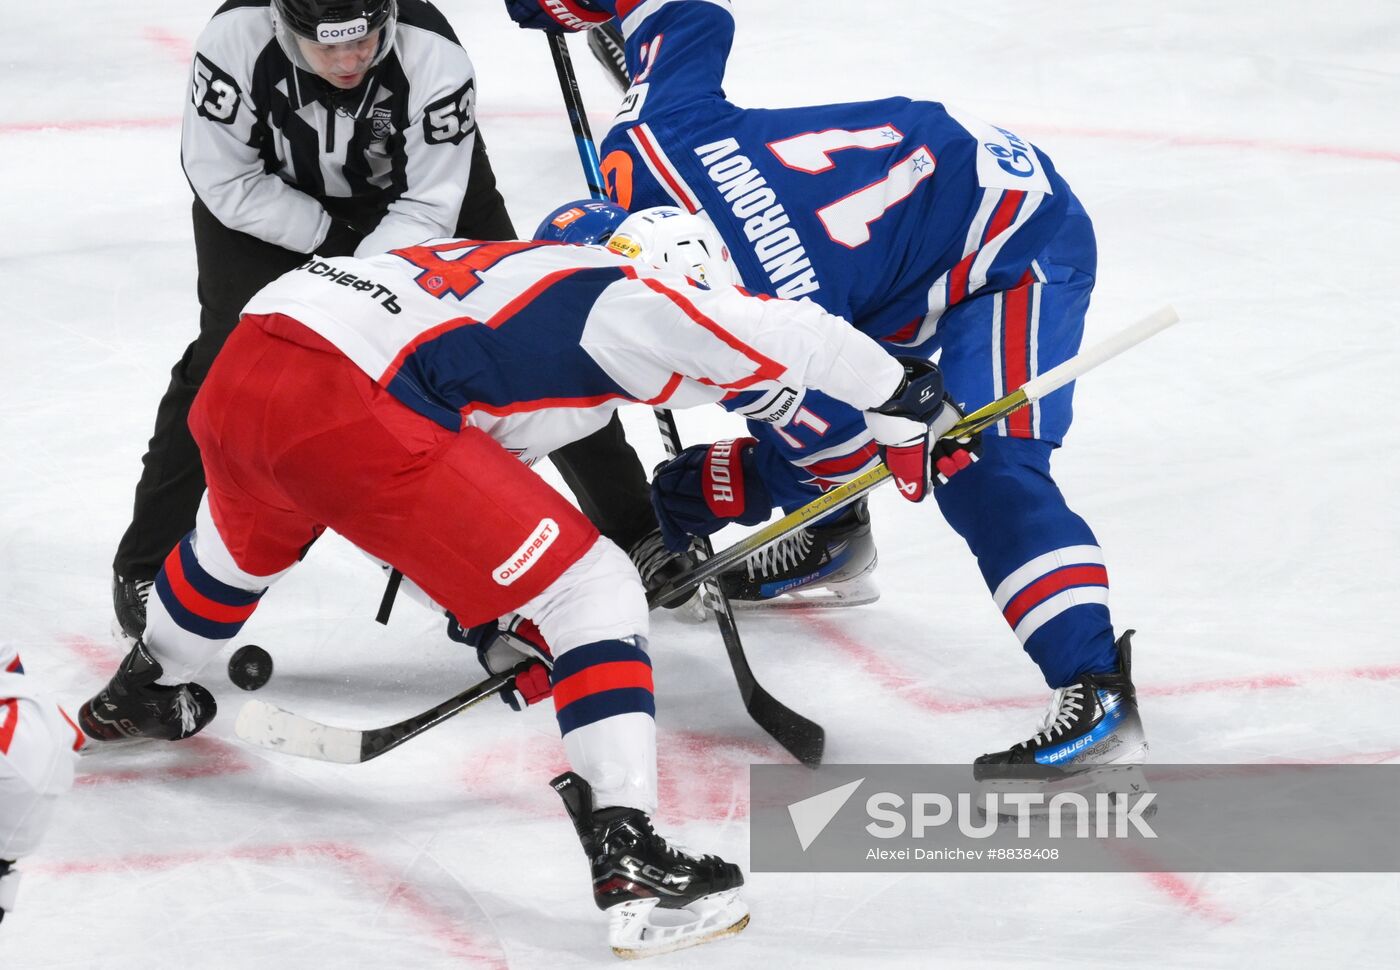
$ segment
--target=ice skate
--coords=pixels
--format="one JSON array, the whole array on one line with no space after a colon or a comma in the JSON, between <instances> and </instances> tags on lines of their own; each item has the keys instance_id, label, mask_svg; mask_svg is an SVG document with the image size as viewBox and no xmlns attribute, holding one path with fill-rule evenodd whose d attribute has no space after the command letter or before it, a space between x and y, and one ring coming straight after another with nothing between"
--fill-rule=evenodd
<instances>
[{"instance_id":1,"label":"ice skate","mask_svg":"<svg viewBox=\"0 0 1400 970\"><path fill-rule=\"evenodd\" d=\"M167 686L155 684L164 671L139 639L108 684L80 708L79 725L90 738L104 742L120 742L142 740L181 740L197 733L213 720L217 709L215 700L208 690L196 683Z\"/></svg>"},{"instance_id":2,"label":"ice skate","mask_svg":"<svg viewBox=\"0 0 1400 970\"><path fill-rule=\"evenodd\" d=\"M128 579L114 573L112 590L115 618L112 634L129 645L133 645L143 636L146 623L147 604L153 580Z\"/></svg>"},{"instance_id":3,"label":"ice skate","mask_svg":"<svg viewBox=\"0 0 1400 970\"><path fill-rule=\"evenodd\" d=\"M739 933L749 921L747 905L738 894L744 878L738 867L711 855L696 857L679 850L654 832L649 815L638 809L623 807L594 808L592 789L579 775L568 771L550 782L563 800L591 863L595 904L609 915L609 942L616 956L631 959L658 955Z\"/></svg>"},{"instance_id":4,"label":"ice skate","mask_svg":"<svg viewBox=\"0 0 1400 970\"><path fill-rule=\"evenodd\" d=\"M834 520L796 531L721 575L722 588L736 609L767 609L809 607L841 607L861 605L876 601L880 594L872 575L877 563L877 551L874 545L866 501L862 499Z\"/></svg>"},{"instance_id":5,"label":"ice skate","mask_svg":"<svg viewBox=\"0 0 1400 970\"><path fill-rule=\"evenodd\" d=\"M694 568L697 563L690 552L676 553L665 547L659 528L645 535L628 549L628 556L637 570L648 594ZM696 590L656 604L674 612L683 619L699 622L708 618L708 611L700 591Z\"/></svg>"},{"instance_id":6,"label":"ice skate","mask_svg":"<svg viewBox=\"0 0 1400 970\"><path fill-rule=\"evenodd\" d=\"M1058 788L1075 789L1068 776L1092 772L1084 781L1098 786L1114 774L1141 776L1136 767L1147 761L1148 744L1141 724L1131 672L1131 639L1135 631L1127 630L1116 643L1119 659L1118 669L1111 673L1084 675L1079 682L1054 691L1050 710L1040 732L1006 750L979 756L974 763L974 776L979 782L1030 779L1054 783ZM1117 783L1132 788L1138 781L1123 777Z\"/></svg>"}]
</instances>

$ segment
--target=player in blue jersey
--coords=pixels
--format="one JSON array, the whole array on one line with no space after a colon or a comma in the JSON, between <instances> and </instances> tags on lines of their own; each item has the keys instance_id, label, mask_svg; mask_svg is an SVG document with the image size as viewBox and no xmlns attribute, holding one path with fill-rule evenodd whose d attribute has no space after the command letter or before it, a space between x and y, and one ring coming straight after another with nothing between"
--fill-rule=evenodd
<instances>
[{"instance_id":1,"label":"player in blue jersey","mask_svg":"<svg viewBox=\"0 0 1400 970\"><path fill-rule=\"evenodd\" d=\"M759 293L814 301L897 353L939 358L950 394L969 411L1002 396L1077 352L1096 272L1096 245L1089 217L1047 157L1027 140L949 105L903 98L772 110L739 108L726 99L721 85L735 27L728 0L505 0L511 16L525 27L581 30L618 18L632 83L601 149L602 169L613 199L630 210L666 203L706 215L727 243L744 286ZM995 603L1055 693L1044 729L1022 743L978 759L978 764L1037 763L1064 766L1141 761L1146 754L1129 667L1130 630L1116 641L1107 604L1108 585L1102 552L1089 526L1068 507L1050 472L1050 458L1071 425L1072 384L1019 412L984 434L982 460L935 493L942 514L972 549ZM810 389L782 402L782 420L750 426L754 440L739 449L755 500L790 510L870 469L880 457L859 412ZM875 553L866 511L861 507L793 536L724 577L735 601L772 602L779 598L832 603L869 601ZM693 533L708 534L725 524L722 516L690 516L710 448L689 448L655 475L652 502ZM735 395L725 406L757 407L753 395ZM754 517L752 511L728 504L725 515Z\"/></svg>"}]
</instances>

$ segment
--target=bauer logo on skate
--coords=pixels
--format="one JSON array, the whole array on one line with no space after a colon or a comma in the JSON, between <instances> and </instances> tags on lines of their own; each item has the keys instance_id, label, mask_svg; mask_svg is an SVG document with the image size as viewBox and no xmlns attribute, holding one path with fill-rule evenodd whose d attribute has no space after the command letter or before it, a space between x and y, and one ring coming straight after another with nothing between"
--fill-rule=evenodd
<instances>
[{"instance_id":1,"label":"bauer logo on skate","mask_svg":"<svg viewBox=\"0 0 1400 970\"><path fill-rule=\"evenodd\" d=\"M550 517L541 520L529 538L508 558L495 569L493 574L496 582L503 586L509 586L524 575L540 558L557 539L559 532L558 524Z\"/></svg>"}]
</instances>

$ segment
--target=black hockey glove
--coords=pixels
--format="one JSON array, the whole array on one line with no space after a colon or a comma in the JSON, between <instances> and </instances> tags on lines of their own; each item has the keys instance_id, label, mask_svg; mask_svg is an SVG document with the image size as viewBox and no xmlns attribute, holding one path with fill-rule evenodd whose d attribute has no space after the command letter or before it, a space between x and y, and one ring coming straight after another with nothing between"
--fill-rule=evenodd
<instances>
[{"instance_id":1,"label":"black hockey glove","mask_svg":"<svg viewBox=\"0 0 1400 970\"><path fill-rule=\"evenodd\" d=\"M931 488L946 484L951 477L977 460L981 450L980 434L941 440L940 436L961 420L963 414L944 390L942 374L936 364L922 358L898 357L905 370L904 380L891 398L880 406L865 412L867 424L880 448L881 455L902 496L911 502L921 502Z\"/></svg>"},{"instance_id":2,"label":"black hockey glove","mask_svg":"<svg viewBox=\"0 0 1400 970\"><path fill-rule=\"evenodd\" d=\"M551 696L552 688L549 677L552 654L541 633L532 621L514 614L466 629L449 613L447 633L450 639L473 647L483 668L491 675L507 672L523 661L535 661L526 671L517 675L500 692L501 700L517 712Z\"/></svg>"}]
</instances>

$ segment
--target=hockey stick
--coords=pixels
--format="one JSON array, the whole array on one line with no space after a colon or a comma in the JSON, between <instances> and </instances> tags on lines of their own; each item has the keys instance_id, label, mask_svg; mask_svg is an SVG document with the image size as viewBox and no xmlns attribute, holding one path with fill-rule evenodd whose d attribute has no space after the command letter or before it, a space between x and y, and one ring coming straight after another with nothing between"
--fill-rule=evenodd
<instances>
[{"instance_id":1,"label":"hockey stick","mask_svg":"<svg viewBox=\"0 0 1400 970\"><path fill-rule=\"evenodd\" d=\"M529 668L533 662L526 661L505 672L494 675L423 712L391 725L363 730L327 725L260 700L249 700L241 709L235 725L235 734L249 743L290 755L344 764L363 763L391 750L432 727L495 694L511 683L516 675Z\"/></svg>"},{"instance_id":2,"label":"hockey stick","mask_svg":"<svg viewBox=\"0 0 1400 970\"><path fill-rule=\"evenodd\" d=\"M705 584L704 600L713 608L722 639L747 712L758 725L803 764L814 767L820 764L824 745L824 728L786 707L758 683L747 660L730 603L716 581ZM606 199L595 144L586 118L564 33L548 33L550 49L590 194L596 199ZM667 455L674 458L681 449L678 430L669 409L653 408ZM693 547L702 562L713 554L709 539L700 539ZM649 598L649 606L657 602L656 598Z\"/></svg>"},{"instance_id":3,"label":"hockey stick","mask_svg":"<svg viewBox=\"0 0 1400 970\"><path fill-rule=\"evenodd\" d=\"M1029 381L1019 389L969 414L945 433L942 438L956 438L986 429L1016 411L1066 385L1088 371L1172 325L1179 319L1174 309L1168 305ZM649 594L649 604L659 603L692 590L721 572L812 522L849 505L890 477L888 470L881 465L834 489L702 562L687 574L664 584Z\"/></svg>"},{"instance_id":4,"label":"hockey stick","mask_svg":"<svg viewBox=\"0 0 1400 970\"><path fill-rule=\"evenodd\" d=\"M575 139L577 149L591 197L596 200L607 200L607 194L604 187L594 140L585 114L577 81L568 50L566 34L550 31L547 36L564 103Z\"/></svg>"},{"instance_id":5,"label":"hockey stick","mask_svg":"<svg viewBox=\"0 0 1400 970\"><path fill-rule=\"evenodd\" d=\"M749 664L738 630L731 603L716 581L703 583L703 599L714 612L724 646L746 710L754 721L804 765L814 768L821 764L825 739L823 727L790 709L775 698L758 682ZM655 408L655 415L668 457L674 458L679 452L679 435L673 416L668 409ZM702 564L715 554L707 536L693 542L692 551Z\"/></svg>"}]
</instances>

